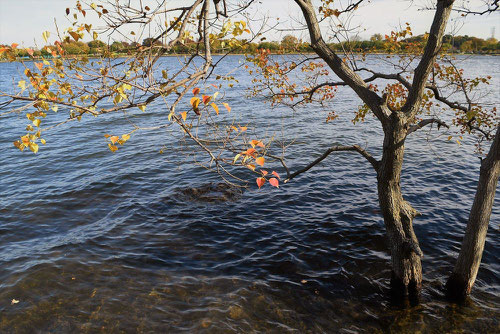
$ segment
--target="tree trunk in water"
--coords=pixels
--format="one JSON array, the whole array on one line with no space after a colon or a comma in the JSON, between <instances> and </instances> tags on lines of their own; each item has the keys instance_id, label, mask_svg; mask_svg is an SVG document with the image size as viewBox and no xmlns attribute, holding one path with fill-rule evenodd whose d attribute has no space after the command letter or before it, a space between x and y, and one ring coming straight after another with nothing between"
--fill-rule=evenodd
<instances>
[{"instance_id":1,"label":"tree trunk in water","mask_svg":"<svg viewBox=\"0 0 500 334\"><path fill-rule=\"evenodd\" d=\"M499 125L495 137L487 156L481 163L479 180L476 193L469 217L465 233L456 265L446 284L446 293L451 299L458 300L464 299L470 292L475 281L481 260L496 190L500 173L500 127Z\"/></svg>"},{"instance_id":2,"label":"tree trunk in water","mask_svg":"<svg viewBox=\"0 0 500 334\"><path fill-rule=\"evenodd\" d=\"M409 203L405 201L401 193L400 180L404 154L404 144L407 130L407 126L403 115L393 112L390 121L384 124L384 143L382 159L377 174L379 203L383 214L385 226L391 249L392 269L391 287L396 296L418 296L422 281L422 271L420 259L422 255L417 238L413 230L413 218L419 214Z\"/></svg>"}]
</instances>

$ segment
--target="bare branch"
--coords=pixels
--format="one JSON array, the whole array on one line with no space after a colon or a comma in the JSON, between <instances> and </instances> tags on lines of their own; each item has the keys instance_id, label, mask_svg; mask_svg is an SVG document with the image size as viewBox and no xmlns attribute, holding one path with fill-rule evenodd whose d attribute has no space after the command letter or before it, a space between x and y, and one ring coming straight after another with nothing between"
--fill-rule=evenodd
<instances>
[{"instance_id":1,"label":"bare branch","mask_svg":"<svg viewBox=\"0 0 500 334\"><path fill-rule=\"evenodd\" d=\"M376 171L378 170L379 162L364 149L357 145L350 146L334 146L325 151L320 157L315 160L305 167L289 175L288 177L284 182L286 183L297 176L307 171L325 159L330 154L333 152L350 151L358 152L360 154L368 161L369 161L372 166Z\"/></svg>"},{"instance_id":2,"label":"bare branch","mask_svg":"<svg viewBox=\"0 0 500 334\"><path fill-rule=\"evenodd\" d=\"M408 129L407 134L408 135L430 124L437 124L438 130L439 130L441 126L445 127L449 129L449 126L444 122L440 120L435 118L430 118L432 119L425 119L416 124L412 126Z\"/></svg>"}]
</instances>

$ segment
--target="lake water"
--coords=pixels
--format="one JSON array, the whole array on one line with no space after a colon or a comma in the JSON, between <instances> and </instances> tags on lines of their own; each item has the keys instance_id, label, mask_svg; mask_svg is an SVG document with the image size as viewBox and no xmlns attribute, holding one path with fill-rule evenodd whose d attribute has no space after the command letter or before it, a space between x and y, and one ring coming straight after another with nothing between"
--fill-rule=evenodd
<instances>
[{"instance_id":1,"label":"lake water","mask_svg":"<svg viewBox=\"0 0 500 334\"><path fill-rule=\"evenodd\" d=\"M442 296L442 287L455 262L478 178L479 160L473 152L473 143L466 138L461 146L447 139L447 131L417 132L408 139L402 183L405 196L423 215L414 222L423 253L424 286L419 306L394 305L388 298L390 259L382 218L378 208L375 173L364 159L348 152L329 156L323 163L278 189L258 189L248 174L252 186L234 201L207 203L184 196L182 189L221 182L219 177L191 163L189 158L172 150L180 138L164 130L146 131L136 134L115 154L108 150L104 133L124 134L130 127L119 113L56 128L43 136L48 141L36 155L16 150L11 143L22 133L27 121L23 113L0 117L0 333L61 332L204 332L208 333L291 332L299 333L410 332L499 332L499 246L500 196L497 192L481 266L471 299L461 305L449 303ZM277 131L267 125L280 124L287 140L297 140L287 160L293 172L334 144L361 144L379 158L382 139L379 124L369 116L366 122L354 127L350 121L360 101L345 89L329 107L341 116L333 123L324 122L328 111L313 105L293 113L287 108L272 109L260 99L243 97L242 88L226 90L233 117L252 120L261 133ZM493 75L491 94L485 100L497 105L500 91L500 57L476 56L461 60L461 65L470 75ZM169 112L159 104L133 116L144 125L163 124ZM19 76L19 64L0 63L0 90L10 91ZM221 74L234 68L242 58L235 56L222 61ZM234 73L244 88L252 85L247 72L240 70ZM174 58L162 58L163 65L170 66ZM379 60L373 55L366 60L373 64ZM166 154L157 153L165 145ZM385 64L379 71L389 71Z\"/></svg>"}]
</instances>

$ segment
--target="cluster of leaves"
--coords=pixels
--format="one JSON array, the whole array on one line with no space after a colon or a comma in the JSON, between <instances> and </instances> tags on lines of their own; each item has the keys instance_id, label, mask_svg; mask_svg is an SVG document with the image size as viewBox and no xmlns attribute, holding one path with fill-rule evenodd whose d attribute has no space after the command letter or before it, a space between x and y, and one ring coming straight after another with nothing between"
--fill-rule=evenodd
<instances>
[{"instance_id":1,"label":"cluster of leaves","mask_svg":"<svg viewBox=\"0 0 500 334\"><path fill-rule=\"evenodd\" d=\"M333 99L337 90L337 85L324 85L318 87L319 83L327 79L330 73L325 63L311 58L305 57L299 60L296 58L287 59L287 56L273 56L269 50L259 49L257 53L246 56L246 60L251 65L245 65L252 78L253 87L250 93L254 96L265 94L269 99L271 105L283 104L294 107L307 103L316 102L324 103ZM335 120L336 116L333 112L328 116L327 121Z\"/></svg>"}]
</instances>

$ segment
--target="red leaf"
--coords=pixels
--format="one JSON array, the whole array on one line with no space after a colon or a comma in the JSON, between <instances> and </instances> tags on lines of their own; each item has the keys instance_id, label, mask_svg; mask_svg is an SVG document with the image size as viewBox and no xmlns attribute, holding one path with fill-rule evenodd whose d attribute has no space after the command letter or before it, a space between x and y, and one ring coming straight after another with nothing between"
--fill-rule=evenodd
<instances>
[{"instance_id":1,"label":"red leaf","mask_svg":"<svg viewBox=\"0 0 500 334\"><path fill-rule=\"evenodd\" d=\"M275 178L271 178L269 181L270 184L275 187L279 188L279 183L278 179Z\"/></svg>"},{"instance_id":2,"label":"red leaf","mask_svg":"<svg viewBox=\"0 0 500 334\"><path fill-rule=\"evenodd\" d=\"M256 179L256 182L259 188L259 189L266 183L266 179L262 177L260 177Z\"/></svg>"},{"instance_id":3,"label":"red leaf","mask_svg":"<svg viewBox=\"0 0 500 334\"><path fill-rule=\"evenodd\" d=\"M280 178L279 174L275 171L273 171L272 174L273 175L277 177L279 180Z\"/></svg>"},{"instance_id":4,"label":"red leaf","mask_svg":"<svg viewBox=\"0 0 500 334\"><path fill-rule=\"evenodd\" d=\"M193 95L197 95L200 91L200 88L197 87L192 90Z\"/></svg>"},{"instance_id":5,"label":"red leaf","mask_svg":"<svg viewBox=\"0 0 500 334\"><path fill-rule=\"evenodd\" d=\"M211 100L211 96L203 95L202 98L204 104L209 104L207 103Z\"/></svg>"}]
</instances>

